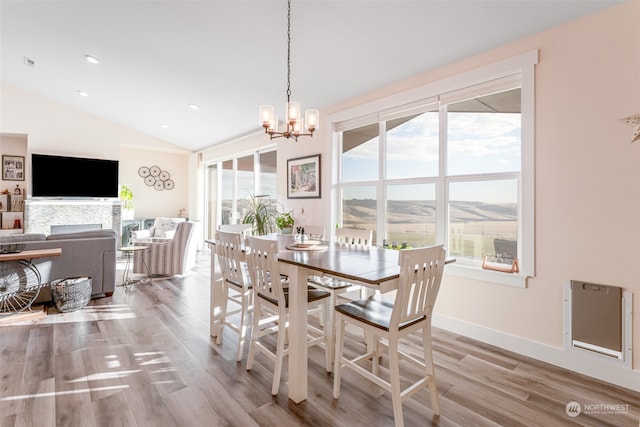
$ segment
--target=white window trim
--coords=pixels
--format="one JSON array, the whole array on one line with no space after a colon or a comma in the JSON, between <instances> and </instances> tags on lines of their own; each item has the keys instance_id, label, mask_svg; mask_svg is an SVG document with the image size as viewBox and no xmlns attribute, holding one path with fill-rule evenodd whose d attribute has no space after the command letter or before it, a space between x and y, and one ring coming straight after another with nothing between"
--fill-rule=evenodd
<instances>
[{"instance_id":1,"label":"white window trim","mask_svg":"<svg viewBox=\"0 0 640 427\"><path fill-rule=\"evenodd\" d=\"M327 116L331 136L330 157L335 160L330 164L331 188L331 217L334 224L338 214L335 207L340 206L338 186L341 159L339 147L339 138L335 136L337 130L344 131L371 120L373 116L385 111L393 111L407 105L450 93L521 72L522 138L521 155L522 159L521 178L521 190L519 234L521 238L521 273L509 274L496 272L458 263L450 264L447 269L447 274L494 283L525 288L527 287L527 278L535 276L535 113L535 66L538 62L538 50L533 50L528 52L430 83L331 114ZM443 236L438 236L439 241L444 241ZM444 189L445 185L439 185L438 189Z\"/></svg>"}]
</instances>

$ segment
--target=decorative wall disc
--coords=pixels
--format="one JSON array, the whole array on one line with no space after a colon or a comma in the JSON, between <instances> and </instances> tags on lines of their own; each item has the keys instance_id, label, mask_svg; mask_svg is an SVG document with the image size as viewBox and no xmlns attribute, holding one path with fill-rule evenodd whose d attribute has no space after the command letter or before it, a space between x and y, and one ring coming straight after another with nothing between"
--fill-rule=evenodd
<instances>
[{"instance_id":1,"label":"decorative wall disc","mask_svg":"<svg viewBox=\"0 0 640 427\"><path fill-rule=\"evenodd\" d=\"M138 174L143 178L146 185L150 187L154 187L158 191L168 190L172 190L175 186L174 182L170 178L170 174L167 170L162 170L157 166L145 167L147 166L141 166L138 170Z\"/></svg>"},{"instance_id":2,"label":"decorative wall disc","mask_svg":"<svg viewBox=\"0 0 640 427\"><path fill-rule=\"evenodd\" d=\"M150 175L150 171L148 167L144 166L143 166L139 168L138 173L141 177L145 178Z\"/></svg>"}]
</instances>

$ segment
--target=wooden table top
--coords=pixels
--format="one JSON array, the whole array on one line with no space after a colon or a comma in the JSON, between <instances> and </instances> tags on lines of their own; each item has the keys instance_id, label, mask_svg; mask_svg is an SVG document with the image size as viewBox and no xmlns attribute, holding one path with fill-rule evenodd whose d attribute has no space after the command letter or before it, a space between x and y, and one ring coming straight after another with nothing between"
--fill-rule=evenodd
<instances>
[{"instance_id":1,"label":"wooden table top","mask_svg":"<svg viewBox=\"0 0 640 427\"><path fill-rule=\"evenodd\" d=\"M281 251L278 255L279 261L290 264L304 267L347 279L374 285L384 282L397 279L401 270L398 264L398 251L394 250L375 247L351 247L335 243L326 243L328 249L320 251Z\"/></svg>"},{"instance_id":2,"label":"wooden table top","mask_svg":"<svg viewBox=\"0 0 640 427\"><path fill-rule=\"evenodd\" d=\"M0 254L0 262L3 261L27 260L47 257L60 256L62 255L62 248L50 248L52 249L29 250L13 253Z\"/></svg>"}]
</instances>

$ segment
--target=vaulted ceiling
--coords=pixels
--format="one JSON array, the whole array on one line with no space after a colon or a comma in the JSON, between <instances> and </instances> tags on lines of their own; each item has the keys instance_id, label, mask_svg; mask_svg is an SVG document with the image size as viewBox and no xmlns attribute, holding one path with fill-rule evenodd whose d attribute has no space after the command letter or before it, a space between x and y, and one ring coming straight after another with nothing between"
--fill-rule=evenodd
<instances>
[{"instance_id":1,"label":"vaulted ceiling","mask_svg":"<svg viewBox=\"0 0 640 427\"><path fill-rule=\"evenodd\" d=\"M100 1L12 1L0 0L1 81L194 151L258 130L258 105L273 104L282 118L286 99L287 55L287 1ZM439 1L293 0L292 5L291 85L292 99L301 101L303 109L324 107L610 7L620 1L581 0ZM87 62L84 55L92 55L100 61L98 65Z\"/></svg>"}]
</instances>

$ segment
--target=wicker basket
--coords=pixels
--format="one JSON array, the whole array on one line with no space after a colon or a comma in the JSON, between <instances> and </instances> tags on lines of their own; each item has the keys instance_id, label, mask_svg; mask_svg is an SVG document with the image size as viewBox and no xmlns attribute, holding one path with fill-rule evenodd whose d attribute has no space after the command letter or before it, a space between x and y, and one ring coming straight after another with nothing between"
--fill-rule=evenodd
<instances>
[{"instance_id":1,"label":"wicker basket","mask_svg":"<svg viewBox=\"0 0 640 427\"><path fill-rule=\"evenodd\" d=\"M52 281L50 285L52 296L57 309L62 312L71 312L79 310L85 307L88 303L90 299L92 288L92 279L89 277L75 277Z\"/></svg>"}]
</instances>

